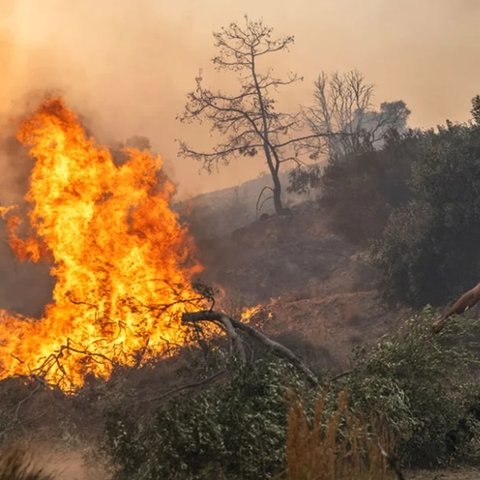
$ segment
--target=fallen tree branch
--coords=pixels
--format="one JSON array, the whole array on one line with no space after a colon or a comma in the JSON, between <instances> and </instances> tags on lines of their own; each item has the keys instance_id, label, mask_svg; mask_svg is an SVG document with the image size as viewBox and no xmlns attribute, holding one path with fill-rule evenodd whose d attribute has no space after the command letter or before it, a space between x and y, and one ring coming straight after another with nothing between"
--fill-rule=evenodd
<instances>
[{"instance_id":1,"label":"fallen tree branch","mask_svg":"<svg viewBox=\"0 0 480 480\"><path fill-rule=\"evenodd\" d=\"M237 334L236 329L243 331L261 343L278 356L287 360L305 375L307 379L313 386L317 386L319 382L315 374L304 364L302 360L298 357L289 349L283 345L273 340L256 329L238 320L232 318L220 312L212 311L198 311L200 312L184 313L182 316L182 323L193 323L205 321L215 322L219 322L225 325L229 325L229 328L226 328L228 335L234 334L231 338L232 342L237 341L236 339L241 340ZM242 344L242 350L245 360L245 353Z\"/></svg>"},{"instance_id":2,"label":"fallen tree branch","mask_svg":"<svg viewBox=\"0 0 480 480\"><path fill-rule=\"evenodd\" d=\"M342 378L350 375L354 373L354 371L353 369L349 369L339 373L332 377L332 378L329 380L333 382L338 380Z\"/></svg>"},{"instance_id":3,"label":"fallen tree branch","mask_svg":"<svg viewBox=\"0 0 480 480\"><path fill-rule=\"evenodd\" d=\"M227 333L233 348L237 353L242 364L246 364L246 356L242 340L236 331L233 325L233 319L222 313L208 310L209 311L203 311L192 313L184 313L182 316L182 323L196 323L205 321L210 322L220 323Z\"/></svg>"}]
</instances>

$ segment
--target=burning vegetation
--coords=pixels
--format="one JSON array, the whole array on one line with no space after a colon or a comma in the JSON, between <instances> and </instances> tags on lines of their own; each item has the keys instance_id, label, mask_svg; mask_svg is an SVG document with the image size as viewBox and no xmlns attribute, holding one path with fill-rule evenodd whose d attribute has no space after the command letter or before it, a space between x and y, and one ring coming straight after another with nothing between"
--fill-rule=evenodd
<instances>
[{"instance_id":1,"label":"burning vegetation","mask_svg":"<svg viewBox=\"0 0 480 480\"><path fill-rule=\"evenodd\" d=\"M223 226L247 208L236 191L231 202L226 191L203 196L198 208L222 203L208 222L198 222L209 235L197 236L198 256L191 232L170 207L175 188L145 142L137 138L119 153L98 145L61 98L46 98L35 113L21 123L12 145L27 149L32 162L25 202L0 207L10 247L21 262L44 263L56 285L41 315L23 316L5 302L0 312L0 448L0 477L34 473L29 455L8 445L19 439L26 442L57 439L95 459L93 449L102 453L106 475L115 480L258 478L404 479L401 466L435 467L454 462L477 463L480 456L479 319L468 313L467 322L452 315L474 306L469 290L443 315L432 307L411 311L427 303L440 306L478 280L479 256L476 240L480 231L480 96L472 100L472 120L462 124L450 122L437 130L411 131L405 128L410 111L402 100L382 103L377 111L371 104L373 88L359 72L318 76L312 106L290 113L277 111L277 89L301 79L295 75L277 79L262 58L287 49L294 36L271 38L272 28L246 18L244 26L232 23L215 34L215 66L236 75L241 91L209 90L199 77L179 120L209 122L217 146L196 151L181 141L179 154L201 161L208 170L235 157L262 157L270 170L272 186L263 186L250 202L259 218L263 205L271 199L276 214L227 234ZM281 194L286 175L278 174L285 162L296 166L288 175L295 204L284 203ZM208 281L220 287L221 294L196 278L204 264ZM221 303L226 312L212 310Z\"/></svg>"},{"instance_id":2,"label":"burning vegetation","mask_svg":"<svg viewBox=\"0 0 480 480\"><path fill-rule=\"evenodd\" d=\"M17 206L4 207L1 211L8 228L10 245L20 259L35 262L44 260L52 262L51 275L56 279L52 303L47 305L41 319L26 318L4 310L0 312L0 336L1 378L16 375L40 375L49 383L71 390L82 386L86 373L107 378L115 364L136 365L185 342L185 328L181 323L181 313L199 307L200 297L191 287L192 276L202 268L193 258L194 246L191 236L168 205L175 189L163 171L161 159L147 152L129 148L124 151L126 160L120 164L115 162L110 151L90 138L76 116L59 97L45 100L33 116L21 124L16 138L27 147L34 162L27 196L28 212L21 216Z\"/></svg>"}]
</instances>

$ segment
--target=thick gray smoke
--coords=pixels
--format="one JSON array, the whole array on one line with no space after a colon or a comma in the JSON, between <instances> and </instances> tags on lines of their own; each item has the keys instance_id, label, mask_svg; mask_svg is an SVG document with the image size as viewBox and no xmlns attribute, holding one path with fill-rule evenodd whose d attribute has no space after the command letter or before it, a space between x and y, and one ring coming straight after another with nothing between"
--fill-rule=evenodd
<instances>
[{"instance_id":1,"label":"thick gray smoke","mask_svg":"<svg viewBox=\"0 0 480 480\"><path fill-rule=\"evenodd\" d=\"M6 309L26 315L40 316L44 306L51 298L52 278L48 275L49 265L42 263L36 265L18 260L8 245L6 228L4 222L0 220L0 309ZM15 138L13 123L4 120L0 138L0 170L3 174L0 178L0 206L17 204L21 210L25 205L24 196L27 190L32 161Z\"/></svg>"}]
</instances>

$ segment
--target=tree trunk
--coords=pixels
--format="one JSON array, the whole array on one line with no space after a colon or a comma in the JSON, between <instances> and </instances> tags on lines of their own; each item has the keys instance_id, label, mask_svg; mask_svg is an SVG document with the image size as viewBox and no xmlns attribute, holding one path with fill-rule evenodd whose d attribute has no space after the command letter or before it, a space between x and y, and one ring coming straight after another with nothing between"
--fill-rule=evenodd
<instances>
[{"instance_id":1,"label":"tree trunk","mask_svg":"<svg viewBox=\"0 0 480 480\"><path fill-rule=\"evenodd\" d=\"M262 92L259 85L255 68L255 57L252 47L251 62L251 66L252 76L257 94L263 126L263 135L262 135L264 151L274 185L273 190L274 207L277 215L287 215L291 213L289 209L284 207L281 198L281 183L278 174L280 164L277 152L275 150L271 144L269 138L269 132L267 114L263 98ZM272 157L272 153L275 158L275 165L272 158Z\"/></svg>"},{"instance_id":2,"label":"tree trunk","mask_svg":"<svg viewBox=\"0 0 480 480\"><path fill-rule=\"evenodd\" d=\"M274 185L273 194L274 200L274 204L277 215L287 215L291 214L290 209L284 207L282 201L281 196L281 192L282 188L278 173L280 165L280 160L278 154L275 149L271 146L273 156L275 161L275 165L272 164L271 173Z\"/></svg>"},{"instance_id":3,"label":"tree trunk","mask_svg":"<svg viewBox=\"0 0 480 480\"><path fill-rule=\"evenodd\" d=\"M271 175L273 183L273 198L275 211L277 215L287 215L291 213L289 209L284 207L281 197L281 184L278 173L278 158L274 158L277 162L277 166L274 165L274 160L272 157L272 153L270 149L270 145L266 142L264 142L264 151L267 162Z\"/></svg>"},{"instance_id":4,"label":"tree trunk","mask_svg":"<svg viewBox=\"0 0 480 480\"><path fill-rule=\"evenodd\" d=\"M287 215L291 213L289 209L283 206L283 203L281 197L281 183L278 176L278 172L272 171L272 178L274 186L273 189L273 193L274 207L277 215Z\"/></svg>"}]
</instances>

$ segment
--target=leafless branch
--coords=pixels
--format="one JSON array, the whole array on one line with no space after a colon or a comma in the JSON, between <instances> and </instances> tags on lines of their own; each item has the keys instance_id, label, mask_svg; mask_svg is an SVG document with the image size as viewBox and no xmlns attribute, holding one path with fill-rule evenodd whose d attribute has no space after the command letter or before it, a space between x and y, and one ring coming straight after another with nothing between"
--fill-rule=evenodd
<instances>
[{"instance_id":1,"label":"leafless branch","mask_svg":"<svg viewBox=\"0 0 480 480\"><path fill-rule=\"evenodd\" d=\"M213 315L203 316L195 316L194 314L184 313L182 317L183 323L196 323L204 321L211 322L213 321L221 325L225 330L231 343L232 349L236 352L241 363L246 364L246 356L242 340L236 331L233 325L233 320L229 317L227 315L209 310L208 312L216 313Z\"/></svg>"},{"instance_id":2,"label":"leafless branch","mask_svg":"<svg viewBox=\"0 0 480 480\"><path fill-rule=\"evenodd\" d=\"M293 36L273 38L272 29L264 25L262 21L254 21L246 17L243 24L233 22L214 34L215 43L218 53L212 60L217 69L235 72L240 83L240 91L230 94L220 91L213 91L205 87L201 74L196 79L196 89L188 94L184 112L178 117L182 122L208 122L212 131L221 135L225 138L209 151L201 151L191 147L185 141L180 141L180 155L203 162L203 167L209 172L221 162L228 164L231 159L243 156L253 156L262 153L273 180L273 197L275 209L279 215L289 211L283 207L279 173L280 165L298 157L305 139L296 140L295 136L304 128L304 119L300 113L290 114L277 111L275 95L281 87L285 87L303 79L295 74L289 74L285 79L274 76L272 70L260 71L258 67L258 59L267 55L287 50L294 41ZM295 155L287 151L289 147L296 149Z\"/></svg>"},{"instance_id":3,"label":"leafless branch","mask_svg":"<svg viewBox=\"0 0 480 480\"><path fill-rule=\"evenodd\" d=\"M182 314L182 321L186 324L205 321L223 322L226 316L229 320L230 324L236 329L243 331L266 347L273 353L287 360L300 371L304 374L308 381L314 386L318 385L318 378L292 351L283 345L273 340L253 327L233 318L227 316L221 312L209 311L198 311L200 312L186 313Z\"/></svg>"},{"instance_id":4,"label":"leafless branch","mask_svg":"<svg viewBox=\"0 0 480 480\"><path fill-rule=\"evenodd\" d=\"M373 110L372 105L374 86L365 82L363 75L359 71L354 70L343 74L336 72L330 75L322 72L316 80L314 95L315 105L304 110L306 121L313 133L334 132L342 133L337 137L332 137L327 140L330 155L343 155L353 153L372 148L374 144L384 139L390 129L402 129L410 112L402 101L381 104L380 112Z\"/></svg>"}]
</instances>

